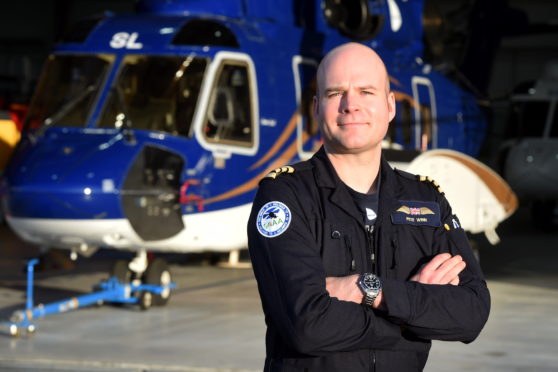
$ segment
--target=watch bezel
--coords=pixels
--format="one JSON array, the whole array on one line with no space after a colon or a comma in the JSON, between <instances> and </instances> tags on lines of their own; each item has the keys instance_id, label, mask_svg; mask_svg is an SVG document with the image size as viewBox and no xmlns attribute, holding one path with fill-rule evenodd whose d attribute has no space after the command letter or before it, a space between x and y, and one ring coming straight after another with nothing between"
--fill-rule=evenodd
<instances>
[{"instance_id":1,"label":"watch bezel","mask_svg":"<svg viewBox=\"0 0 558 372\"><path fill-rule=\"evenodd\" d=\"M362 278L362 283L364 287L368 290L377 290L381 289L381 283L379 277L374 274L365 274Z\"/></svg>"},{"instance_id":2,"label":"watch bezel","mask_svg":"<svg viewBox=\"0 0 558 372\"><path fill-rule=\"evenodd\" d=\"M363 273L359 279L359 286L364 293L363 302L365 305L370 306L374 301L378 295L382 287L381 281L379 277L374 274L368 273Z\"/></svg>"}]
</instances>

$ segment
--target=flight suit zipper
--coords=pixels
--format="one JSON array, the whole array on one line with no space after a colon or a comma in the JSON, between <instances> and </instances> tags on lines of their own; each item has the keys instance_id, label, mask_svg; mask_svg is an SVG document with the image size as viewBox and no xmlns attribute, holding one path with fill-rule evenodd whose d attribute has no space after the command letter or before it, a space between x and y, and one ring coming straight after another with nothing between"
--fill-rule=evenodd
<instances>
[{"instance_id":1,"label":"flight suit zipper","mask_svg":"<svg viewBox=\"0 0 558 372\"><path fill-rule=\"evenodd\" d=\"M374 232L375 230L374 225L365 225L366 232L368 244L368 250L370 255L371 271L372 273L377 274L376 265L377 258L375 246L376 246L374 236ZM371 372L374 372L376 369L376 355L374 350L372 350L371 357L372 361L371 362Z\"/></svg>"},{"instance_id":2,"label":"flight suit zipper","mask_svg":"<svg viewBox=\"0 0 558 372\"><path fill-rule=\"evenodd\" d=\"M368 249L370 257L371 268L371 272L377 275L376 270L376 256L374 240L374 225L366 225L365 228L367 233Z\"/></svg>"}]
</instances>

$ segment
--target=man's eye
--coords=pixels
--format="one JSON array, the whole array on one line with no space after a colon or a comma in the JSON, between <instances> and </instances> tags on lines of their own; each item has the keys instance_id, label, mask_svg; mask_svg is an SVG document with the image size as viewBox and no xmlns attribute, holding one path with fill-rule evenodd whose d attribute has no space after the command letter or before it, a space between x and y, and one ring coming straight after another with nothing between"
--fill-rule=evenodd
<instances>
[{"instance_id":1,"label":"man's eye","mask_svg":"<svg viewBox=\"0 0 558 372\"><path fill-rule=\"evenodd\" d=\"M367 95L374 95L374 92L370 91L365 91L367 90L363 91L362 90L362 94Z\"/></svg>"},{"instance_id":2,"label":"man's eye","mask_svg":"<svg viewBox=\"0 0 558 372\"><path fill-rule=\"evenodd\" d=\"M341 92L331 92L328 94L328 98L333 98L341 95Z\"/></svg>"}]
</instances>

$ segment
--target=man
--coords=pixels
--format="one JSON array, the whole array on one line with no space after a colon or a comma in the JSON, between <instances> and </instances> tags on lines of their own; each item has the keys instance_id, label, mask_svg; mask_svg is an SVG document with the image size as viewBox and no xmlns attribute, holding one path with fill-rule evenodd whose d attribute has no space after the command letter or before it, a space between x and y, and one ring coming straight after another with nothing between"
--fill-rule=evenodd
<instances>
[{"instance_id":1,"label":"man","mask_svg":"<svg viewBox=\"0 0 558 372\"><path fill-rule=\"evenodd\" d=\"M249 247L267 324L265 371L421 371L425 366L432 339L470 342L475 339L487 320L490 304L489 293L480 268L471 251L465 234L443 195L433 183L406 173L392 170L382 157L381 142L395 113L394 95L390 92L387 70L377 54L365 45L350 43L336 48L326 55L319 67L317 78L318 85L314 108L325 145L308 161L273 171L260 184L248 225Z\"/></svg>"}]
</instances>

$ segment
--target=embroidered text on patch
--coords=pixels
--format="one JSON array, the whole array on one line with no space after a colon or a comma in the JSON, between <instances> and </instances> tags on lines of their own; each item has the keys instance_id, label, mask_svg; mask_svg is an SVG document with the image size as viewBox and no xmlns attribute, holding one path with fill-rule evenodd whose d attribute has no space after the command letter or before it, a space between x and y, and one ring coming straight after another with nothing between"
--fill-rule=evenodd
<instances>
[{"instance_id":1,"label":"embroidered text on patch","mask_svg":"<svg viewBox=\"0 0 558 372\"><path fill-rule=\"evenodd\" d=\"M260 234L266 237L272 238L280 235L289 227L291 220L291 213L288 207L284 204L277 201L265 203L260 210L258 214L256 224L257 224L257 228Z\"/></svg>"},{"instance_id":2,"label":"embroidered text on patch","mask_svg":"<svg viewBox=\"0 0 558 372\"><path fill-rule=\"evenodd\" d=\"M440 226L440 210L439 206L436 202L422 201L412 201L400 200L400 207L391 214L392 223L397 224L405 224L419 226L423 225L428 226L436 227Z\"/></svg>"}]
</instances>

